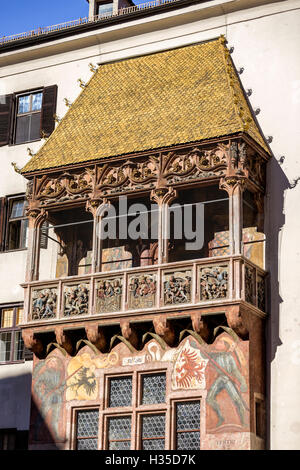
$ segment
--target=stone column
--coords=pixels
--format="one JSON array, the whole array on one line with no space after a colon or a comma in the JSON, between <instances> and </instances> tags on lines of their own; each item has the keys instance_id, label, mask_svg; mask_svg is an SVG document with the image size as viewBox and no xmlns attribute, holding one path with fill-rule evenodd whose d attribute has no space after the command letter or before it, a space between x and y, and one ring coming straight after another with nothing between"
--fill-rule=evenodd
<instances>
[{"instance_id":1,"label":"stone column","mask_svg":"<svg viewBox=\"0 0 300 470\"><path fill-rule=\"evenodd\" d=\"M159 215L158 220L158 264L168 263L168 245L169 241L168 232L168 208L171 203L177 196L177 191L170 187L162 187L160 188L156 188L151 192L150 199L154 201L158 204Z\"/></svg>"},{"instance_id":2,"label":"stone column","mask_svg":"<svg viewBox=\"0 0 300 470\"><path fill-rule=\"evenodd\" d=\"M243 253L242 240L243 216L243 200L242 196L245 184L245 177L239 176L226 176L220 180L220 189L227 191L229 198L229 235L230 255L239 255Z\"/></svg>"},{"instance_id":3,"label":"stone column","mask_svg":"<svg viewBox=\"0 0 300 470\"><path fill-rule=\"evenodd\" d=\"M87 202L86 209L87 210L92 213L94 219L93 232L93 238L92 261L92 273L99 272L101 271L101 260L102 242L101 236L102 224L102 220L103 214L107 208L109 203L107 199L102 199L92 199Z\"/></svg>"}]
</instances>

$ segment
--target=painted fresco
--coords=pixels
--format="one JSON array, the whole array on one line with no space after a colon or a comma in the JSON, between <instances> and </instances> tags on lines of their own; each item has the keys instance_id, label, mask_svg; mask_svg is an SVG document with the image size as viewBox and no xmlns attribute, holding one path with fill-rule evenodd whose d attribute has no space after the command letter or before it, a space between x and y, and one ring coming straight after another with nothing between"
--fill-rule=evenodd
<instances>
[{"instance_id":1,"label":"painted fresco","mask_svg":"<svg viewBox=\"0 0 300 470\"><path fill-rule=\"evenodd\" d=\"M64 393L66 384L65 377L65 368L64 357L56 351L48 356L46 360L36 361L33 372L32 381L32 399L33 403L31 421L33 424L30 428L32 442L58 442L64 440Z\"/></svg>"},{"instance_id":2,"label":"painted fresco","mask_svg":"<svg viewBox=\"0 0 300 470\"><path fill-rule=\"evenodd\" d=\"M36 407L32 416L31 442L49 442L50 435L55 442L64 440L66 410L71 406L97 405L103 392L103 372L119 373L135 370L139 371L167 368L170 380L170 398L174 392L177 397L187 398L194 395L201 399L202 415L204 417L201 441L201 449L250 449L249 414L249 386L248 341L242 341L224 331L211 344L199 343L196 337L189 335L175 348L170 348L163 342L159 343L153 338L146 343L142 350L133 352L121 341L108 354L95 353L87 344L73 357L63 356L57 349L51 352L47 359L35 362L33 378L33 401Z\"/></svg>"},{"instance_id":3,"label":"painted fresco","mask_svg":"<svg viewBox=\"0 0 300 470\"><path fill-rule=\"evenodd\" d=\"M126 251L124 246L119 246L121 247L105 248L102 249L102 271L110 271L114 270L127 269L132 267L132 255L130 252Z\"/></svg>"}]
</instances>

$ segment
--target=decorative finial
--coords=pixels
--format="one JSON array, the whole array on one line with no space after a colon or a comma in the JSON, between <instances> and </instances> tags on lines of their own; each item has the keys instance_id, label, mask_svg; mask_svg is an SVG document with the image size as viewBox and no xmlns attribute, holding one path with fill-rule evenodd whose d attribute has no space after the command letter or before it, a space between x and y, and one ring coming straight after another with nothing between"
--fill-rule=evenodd
<instances>
[{"instance_id":1,"label":"decorative finial","mask_svg":"<svg viewBox=\"0 0 300 470\"><path fill-rule=\"evenodd\" d=\"M241 74L244 72L244 67L240 67L242 68L239 68L238 73Z\"/></svg>"},{"instance_id":2,"label":"decorative finial","mask_svg":"<svg viewBox=\"0 0 300 470\"><path fill-rule=\"evenodd\" d=\"M34 153L33 153L31 148L27 147L27 151L29 156L31 157L34 156Z\"/></svg>"},{"instance_id":3,"label":"decorative finial","mask_svg":"<svg viewBox=\"0 0 300 470\"><path fill-rule=\"evenodd\" d=\"M251 96L252 94L252 89L249 88L249 90L248 88L246 92L247 96Z\"/></svg>"},{"instance_id":4,"label":"decorative finial","mask_svg":"<svg viewBox=\"0 0 300 470\"><path fill-rule=\"evenodd\" d=\"M257 115L261 112L259 111L261 111L259 107L257 109L256 107L254 111L256 116Z\"/></svg>"},{"instance_id":5,"label":"decorative finial","mask_svg":"<svg viewBox=\"0 0 300 470\"><path fill-rule=\"evenodd\" d=\"M71 103L72 104L67 98L64 98L63 102L64 101L66 106L71 107Z\"/></svg>"},{"instance_id":6,"label":"decorative finial","mask_svg":"<svg viewBox=\"0 0 300 470\"><path fill-rule=\"evenodd\" d=\"M56 123L59 123L61 120L57 114L54 114L53 117Z\"/></svg>"},{"instance_id":7,"label":"decorative finial","mask_svg":"<svg viewBox=\"0 0 300 470\"><path fill-rule=\"evenodd\" d=\"M97 68L94 64L90 63L88 64L91 72L95 73L97 69Z\"/></svg>"},{"instance_id":8,"label":"decorative finial","mask_svg":"<svg viewBox=\"0 0 300 470\"><path fill-rule=\"evenodd\" d=\"M229 51L231 55L234 51L234 46L230 46L232 47L229 47Z\"/></svg>"},{"instance_id":9,"label":"decorative finial","mask_svg":"<svg viewBox=\"0 0 300 470\"><path fill-rule=\"evenodd\" d=\"M269 136L271 135L267 136L266 140L267 140L268 143L271 143L273 140L273 136Z\"/></svg>"},{"instance_id":10,"label":"decorative finial","mask_svg":"<svg viewBox=\"0 0 300 470\"><path fill-rule=\"evenodd\" d=\"M285 159L285 156L280 156L279 160L278 161L280 165L282 165Z\"/></svg>"},{"instance_id":11,"label":"decorative finial","mask_svg":"<svg viewBox=\"0 0 300 470\"><path fill-rule=\"evenodd\" d=\"M11 164L13 167L15 172L19 174L21 173L21 169L19 168L15 162L11 162Z\"/></svg>"},{"instance_id":12,"label":"decorative finial","mask_svg":"<svg viewBox=\"0 0 300 470\"><path fill-rule=\"evenodd\" d=\"M83 88L87 87L86 86L86 85L82 80L80 77L77 81L78 82L80 87Z\"/></svg>"}]
</instances>

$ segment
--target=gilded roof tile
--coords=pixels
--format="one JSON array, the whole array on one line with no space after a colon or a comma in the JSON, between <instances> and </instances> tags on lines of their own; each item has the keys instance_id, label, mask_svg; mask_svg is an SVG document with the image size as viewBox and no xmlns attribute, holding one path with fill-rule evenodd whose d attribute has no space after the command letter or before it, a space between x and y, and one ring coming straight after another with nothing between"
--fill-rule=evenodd
<instances>
[{"instance_id":1,"label":"gilded roof tile","mask_svg":"<svg viewBox=\"0 0 300 470\"><path fill-rule=\"evenodd\" d=\"M101 65L71 107L50 137L40 149L22 169L23 173L52 168L153 149L228 135L243 131L247 133L263 148L268 152L267 147L251 113L229 54L222 38L217 40L108 64Z\"/></svg>"}]
</instances>

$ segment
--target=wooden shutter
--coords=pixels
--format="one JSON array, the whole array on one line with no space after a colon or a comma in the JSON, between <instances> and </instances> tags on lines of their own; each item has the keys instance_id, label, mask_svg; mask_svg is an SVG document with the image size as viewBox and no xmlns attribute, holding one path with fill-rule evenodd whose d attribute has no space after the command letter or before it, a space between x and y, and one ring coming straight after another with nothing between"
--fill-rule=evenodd
<instances>
[{"instance_id":1,"label":"wooden shutter","mask_svg":"<svg viewBox=\"0 0 300 470\"><path fill-rule=\"evenodd\" d=\"M40 248L42 248L47 249L48 245L48 232L49 224L47 221L42 224L40 234Z\"/></svg>"},{"instance_id":2,"label":"wooden shutter","mask_svg":"<svg viewBox=\"0 0 300 470\"><path fill-rule=\"evenodd\" d=\"M7 198L4 197L0 198L0 252L3 251L4 251L5 239L5 232L6 212L6 199Z\"/></svg>"},{"instance_id":3,"label":"wooden shutter","mask_svg":"<svg viewBox=\"0 0 300 470\"><path fill-rule=\"evenodd\" d=\"M55 86L45 87L43 93L42 109L41 122L40 130L43 131L48 136L51 134L55 126L54 115L56 111L57 91L57 85L53 85Z\"/></svg>"},{"instance_id":4,"label":"wooden shutter","mask_svg":"<svg viewBox=\"0 0 300 470\"><path fill-rule=\"evenodd\" d=\"M10 143L10 136L12 125L12 119L13 109L14 97L13 93L8 95L4 95L0 96L0 146L6 145Z\"/></svg>"}]
</instances>

